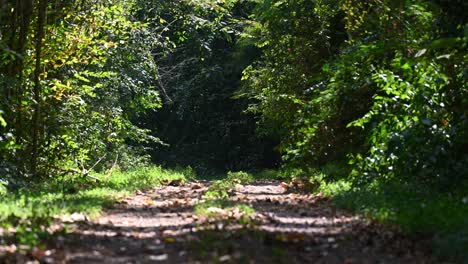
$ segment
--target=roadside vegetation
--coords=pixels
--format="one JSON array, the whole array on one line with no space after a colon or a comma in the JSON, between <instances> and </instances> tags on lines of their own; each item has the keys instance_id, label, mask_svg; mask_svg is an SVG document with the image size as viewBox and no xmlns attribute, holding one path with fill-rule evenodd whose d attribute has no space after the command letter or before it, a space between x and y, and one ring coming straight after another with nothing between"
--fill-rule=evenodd
<instances>
[{"instance_id":1,"label":"roadside vegetation","mask_svg":"<svg viewBox=\"0 0 468 264\"><path fill-rule=\"evenodd\" d=\"M105 209L122 199L133 194L137 191L148 189L174 181L183 182L194 178L194 172L190 168L175 170L169 170L158 167L148 167L125 172L115 171L108 174L93 174L92 178L86 177L68 177L54 181L50 181L46 184L40 184L27 188L23 188L16 191L4 192L0 198L0 228L4 237L0 237L0 239L14 238L19 243L25 245L39 245L42 241L52 238L56 232L66 231L66 227L62 225L56 226L54 230L53 224L60 224L59 218L72 219L76 218L81 221L98 216Z\"/></svg>"},{"instance_id":2,"label":"roadside vegetation","mask_svg":"<svg viewBox=\"0 0 468 264\"><path fill-rule=\"evenodd\" d=\"M331 197L337 207L346 209L372 219L389 224L416 238L423 238L431 240L434 254L442 259L456 259L460 260L467 259L468 237L467 223L468 209L468 201L464 187L455 192L447 194L437 192L437 190L424 189L407 183L394 184L383 184L376 181L370 185L352 188L350 181L341 180L333 183L324 183L320 186L319 191Z\"/></svg>"}]
</instances>

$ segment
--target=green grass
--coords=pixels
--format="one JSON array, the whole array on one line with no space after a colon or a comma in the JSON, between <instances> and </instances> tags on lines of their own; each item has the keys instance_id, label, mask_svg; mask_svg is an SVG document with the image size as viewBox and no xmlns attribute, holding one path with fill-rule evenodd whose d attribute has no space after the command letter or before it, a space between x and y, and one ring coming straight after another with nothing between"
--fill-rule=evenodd
<instances>
[{"instance_id":1,"label":"green grass","mask_svg":"<svg viewBox=\"0 0 468 264\"><path fill-rule=\"evenodd\" d=\"M327 184L323 183L319 191L333 197L335 204L339 207L351 210L367 217L386 223L397 225L408 234L418 236L433 236L433 249L436 256L458 260L464 259L468 262L468 196L465 188L449 193L443 193L425 186L414 184L382 183L376 182L360 188L351 188L351 183L344 181L339 181Z\"/></svg>"},{"instance_id":2,"label":"green grass","mask_svg":"<svg viewBox=\"0 0 468 264\"><path fill-rule=\"evenodd\" d=\"M255 210L250 206L246 204L227 200L236 186L236 184L243 184L243 185L252 183L255 179L254 175L252 174L240 171L238 172L233 172L229 171L224 179L213 181L212 183L205 192L203 196L204 200L196 205L195 204L194 213L201 216L205 216L210 218L221 219L245 225L254 224L250 216L254 214Z\"/></svg>"},{"instance_id":3,"label":"green grass","mask_svg":"<svg viewBox=\"0 0 468 264\"><path fill-rule=\"evenodd\" d=\"M243 185L251 183L255 180L255 176L249 173L240 171L238 172L233 172L229 171L226 177L220 180L213 181L204 195L204 198L209 200L224 199L229 198L231 191L235 189L236 184L243 184Z\"/></svg>"},{"instance_id":4,"label":"green grass","mask_svg":"<svg viewBox=\"0 0 468 264\"><path fill-rule=\"evenodd\" d=\"M406 233L414 236L433 237L433 250L435 255L445 259L462 260L468 264L468 188L467 184L460 186L450 192L441 192L440 190L416 183L402 183L376 182L357 188L352 186L351 181L345 179L348 172L341 164L330 164L319 170L306 171L294 168L286 168L279 171L270 171L257 173L254 178L274 178L284 180L289 180L295 177L307 177L314 181L320 182L320 186L315 192L322 193L332 198L336 206L349 210L364 216L381 222L399 226Z\"/></svg>"},{"instance_id":5,"label":"green grass","mask_svg":"<svg viewBox=\"0 0 468 264\"><path fill-rule=\"evenodd\" d=\"M379 221L400 226L405 232L415 235L434 236L434 253L443 258L464 259L468 262L468 187L460 187L450 193L442 192L416 184L381 183L377 182L358 188L352 188L351 182L344 180L337 180L325 183L326 173L315 171L309 177L323 182L317 191L333 198L337 206ZM169 170L158 167L151 167L125 172L116 171L111 175L99 174L94 176L99 179L68 177L51 180L14 192L9 192L4 189L0 189L0 228L16 228L15 237L18 243L32 245L50 237L47 227L51 224L55 216L76 213L82 213L92 217L98 215L106 207L138 190L150 188L172 180L186 180L195 178L195 174L190 168ZM205 201L195 205L195 214L216 217L216 210L208 208L217 208L227 211L237 210L247 217L243 220L250 221L248 216L255 212L248 205L226 201L236 184L247 184L257 179L290 179L297 176L303 176L305 172L298 170L290 170L278 171L269 170L252 174L243 172L229 172L223 179L214 181L205 193Z\"/></svg>"},{"instance_id":6,"label":"green grass","mask_svg":"<svg viewBox=\"0 0 468 264\"><path fill-rule=\"evenodd\" d=\"M220 214L215 210L210 210L214 208L221 209L225 211L231 211L237 209L243 214L249 216L255 213L255 210L250 206L246 204L227 200L209 200L196 204L194 210L195 214L202 216L215 217Z\"/></svg>"},{"instance_id":7,"label":"green grass","mask_svg":"<svg viewBox=\"0 0 468 264\"><path fill-rule=\"evenodd\" d=\"M193 171L189 169L167 170L160 167L149 167L125 172L116 171L110 175L100 174L94 176L98 179L69 177L47 181L15 192L4 192L0 196L0 227L16 229L15 237L18 243L33 245L37 244L43 239L47 239L50 235L46 230L56 216L77 213L82 213L92 217L97 215L106 207L120 199L131 194L137 190L149 188L159 185L164 181L177 180L185 181L194 177Z\"/></svg>"}]
</instances>

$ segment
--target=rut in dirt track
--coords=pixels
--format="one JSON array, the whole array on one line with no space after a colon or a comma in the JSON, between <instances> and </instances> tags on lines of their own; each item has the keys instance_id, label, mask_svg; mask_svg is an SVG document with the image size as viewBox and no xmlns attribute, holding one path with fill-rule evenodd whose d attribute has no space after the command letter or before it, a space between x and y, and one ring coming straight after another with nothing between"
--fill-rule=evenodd
<instances>
[{"instance_id":1,"label":"rut in dirt track","mask_svg":"<svg viewBox=\"0 0 468 264\"><path fill-rule=\"evenodd\" d=\"M71 233L60 237L50 247L53 254L43 261L51 263L348 263L434 263L429 256L425 242L411 240L398 232L340 210L336 210L328 199L320 195L286 193L277 181L258 181L253 184L237 187L230 200L252 206L256 212L251 218L254 224L242 225L237 221L239 212L228 212L215 219L194 215L194 206L201 201L209 182L188 183L180 186L164 186L141 192L117 204L98 219L72 223Z\"/></svg>"}]
</instances>

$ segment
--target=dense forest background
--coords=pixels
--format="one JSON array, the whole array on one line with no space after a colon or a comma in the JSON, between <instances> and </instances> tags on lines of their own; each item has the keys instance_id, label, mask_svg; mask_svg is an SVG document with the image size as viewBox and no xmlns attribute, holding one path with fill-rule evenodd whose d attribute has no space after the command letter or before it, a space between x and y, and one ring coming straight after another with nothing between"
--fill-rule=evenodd
<instances>
[{"instance_id":1,"label":"dense forest background","mask_svg":"<svg viewBox=\"0 0 468 264\"><path fill-rule=\"evenodd\" d=\"M379 180L416 181L447 188L467 179L467 85L466 49L468 29L465 1L387 1L383 0L265 1L242 0L210 1L64 1L0 1L0 78L0 156L0 172L3 184L25 184L29 181L59 175L139 166L150 161L170 165L189 165L206 173L210 171L278 167L282 156L282 166L310 169L325 167L336 177L350 177L361 183Z\"/></svg>"}]
</instances>

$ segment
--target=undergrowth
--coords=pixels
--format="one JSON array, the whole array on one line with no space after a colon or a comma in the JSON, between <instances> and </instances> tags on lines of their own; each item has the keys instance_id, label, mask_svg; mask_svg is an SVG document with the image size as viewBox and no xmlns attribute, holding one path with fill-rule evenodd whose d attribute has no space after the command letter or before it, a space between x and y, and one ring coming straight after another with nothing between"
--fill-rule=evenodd
<instances>
[{"instance_id":1,"label":"undergrowth","mask_svg":"<svg viewBox=\"0 0 468 264\"><path fill-rule=\"evenodd\" d=\"M13 231L11 235L17 243L28 245L38 245L42 240L50 238L51 234L49 227L57 216L81 213L92 217L97 215L106 207L137 190L154 187L167 180L178 180L185 181L195 176L191 168L172 170L163 169L155 166L128 171L116 171L110 174L97 174L92 177L84 177L70 176L54 179L12 192L3 192L0 196L0 228Z\"/></svg>"},{"instance_id":2,"label":"undergrowth","mask_svg":"<svg viewBox=\"0 0 468 264\"><path fill-rule=\"evenodd\" d=\"M432 237L434 255L442 259L461 260L468 264L468 192L468 184L464 184L449 192L440 190L420 183L404 183L375 181L366 185L356 186L347 176L349 172L343 166L335 164L329 164L320 169L305 170L296 168L285 168L279 171L265 173L270 177L276 175L276 179L290 181L297 177L307 178L312 182L319 182L319 186L314 192L321 193L332 198L337 207L349 210L367 217L381 222L399 226L406 234L417 236Z\"/></svg>"},{"instance_id":3,"label":"undergrowth","mask_svg":"<svg viewBox=\"0 0 468 264\"><path fill-rule=\"evenodd\" d=\"M196 204L194 210L195 214L201 216L205 216L211 218L220 218L230 220L243 225L248 225L253 224L251 217L255 212L254 208L244 203L240 203L223 199L219 200L209 200Z\"/></svg>"},{"instance_id":4,"label":"undergrowth","mask_svg":"<svg viewBox=\"0 0 468 264\"><path fill-rule=\"evenodd\" d=\"M243 185L247 184L252 183L255 179L254 175L246 172L238 171L240 172L228 172L226 177L224 179L213 181L204 195L204 198L209 200L224 199L228 198L235 188L237 183Z\"/></svg>"},{"instance_id":5,"label":"undergrowth","mask_svg":"<svg viewBox=\"0 0 468 264\"><path fill-rule=\"evenodd\" d=\"M333 197L336 206L358 213L372 219L398 226L405 232L411 235L432 237L434 255L444 259L463 260L468 261L468 196L464 188L448 193L443 193L425 186L421 186L417 184L410 184L374 182L366 186L352 188L351 183L345 180L328 183L323 182L318 191Z\"/></svg>"},{"instance_id":6,"label":"undergrowth","mask_svg":"<svg viewBox=\"0 0 468 264\"><path fill-rule=\"evenodd\" d=\"M228 200L229 196L234 192L237 184L241 184L244 185L252 183L255 179L254 175L243 171L235 172L230 171L224 179L214 181L205 192L203 196L203 200L199 203L195 205L194 213L201 216L205 216L209 218L226 220L224 221L240 224L245 226L255 224L251 217L256 212L253 208L247 204Z\"/></svg>"}]
</instances>

